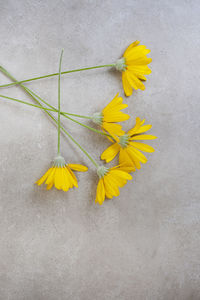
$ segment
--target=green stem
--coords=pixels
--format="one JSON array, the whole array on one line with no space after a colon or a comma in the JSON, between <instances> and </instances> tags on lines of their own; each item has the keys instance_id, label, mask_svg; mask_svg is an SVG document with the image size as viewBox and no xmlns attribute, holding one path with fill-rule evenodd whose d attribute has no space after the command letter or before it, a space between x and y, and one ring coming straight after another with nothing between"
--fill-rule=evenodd
<instances>
[{"instance_id":1,"label":"green stem","mask_svg":"<svg viewBox=\"0 0 200 300\"><path fill-rule=\"evenodd\" d=\"M80 122L76 120L73 120L75 119L68 117L70 116L65 116L66 118L82 126L83 127L84 127L94 132L98 133L102 135L107 136L111 138L113 137L109 134L105 133L104 132L91 127Z\"/></svg>"},{"instance_id":2,"label":"green stem","mask_svg":"<svg viewBox=\"0 0 200 300\"><path fill-rule=\"evenodd\" d=\"M27 87L25 88L30 91L31 91L32 94L36 97L42 102L51 108L52 110L57 111L57 109L53 106L48 103L48 102L43 99L38 95L36 94ZM87 119L91 119L92 117L82 115L76 114L65 112L61 112L62 115L69 115L81 118Z\"/></svg>"},{"instance_id":3,"label":"green stem","mask_svg":"<svg viewBox=\"0 0 200 300\"><path fill-rule=\"evenodd\" d=\"M45 78L54 77L52 76L57 76L60 74L58 73L51 73L53 74L42 75L44 76L35 77L27 79L21 81L17 81L12 83L1 85L0 84L0 88L2 87L6 87L15 85L23 83L37 80ZM100 68L113 67L116 65L114 64L108 64L104 65L101 65L89 67L77 69L70 70L61 72L62 75L65 74L76 72L84 71L89 70L96 69ZM0 68L4 68L2 67L0 66Z\"/></svg>"},{"instance_id":4,"label":"green stem","mask_svg":"<svg viewBox=\"0 0 200 300\"><path fill-rule=\"evenodd\" d=\"M71 140L77 145L80 149L90 160L94 165L97 169L99 166L98 164L89 154L74 138L63 128L61 127L62 129Z\"/></svg>"},{"instance_id":5,"label":"green stem","mask_svg":"<svg viewBox=\"0 0 200 300\"><path fill-rule=\"evenodd\" d=\"M35 96L37 98L42 102L52 109L57 111L57 109L53 106L51 105L40 97L40 96L36 94L31 90L27 87L26 86L26 90L30 92L31 92L31 94ZM24 85L23 86L24 88Z\"/></svg>"},{"instance_id":6,"label":"green stem","mask_svg":"<svg viewBox=\"0 0 200 300\"><path fill-rule=\"evenodd\" d=\"M59 65L59 69L58 84L58 148L57 155L60 155L60 88L61 72L61 68L63 53L64 50L62 49L60 57Z\"/></svg>"},{"instance_id":7,"label":"green stem","mask_svg":"<svg viewBox=\"0 0 200 300\"><path fill-rule=\"evenodd\" d=\"M92 119L92 117L88 116L81 115L72 113L65 112L61 112L63 113L61 114L68 115L80 118L88 119Z\"/></svg>"},{"instance_id":8,"label":"green stem","mask_svg":"<svg viewBox=\"0 0 200 300\"><path fill-rule=\"evenodd\" d=\"M26 86L26 90L30 92L37 98L42 102L51 108L52 110L57 111L54 107L47 102L38 95L36 94L31 90L27 87ZM76 114L66 112L62 112L63 116L64 114L69 115L70 115L75 117L87 119L91 119L93 117L87 116ZM0 70L9 77L11 75L4 69L4 68L0 66ZM20 83L19 85L20 85L24 88L25 86ZM12 78L10 77L13 81L14 80L13 76ZM14 100L14 97L13 99L9 98L12 100ZM62 72L61 73L62 75Z\"/></svg>"},{"instance_id":9,"label":"green stem","mask_svg":"<svg viewBox=\"0 0 200 300\"><path fill-rule=\"evenodd\" d=\"M0 94L0 97L3 98L14 101L24 104L38 108L45 110L56 112L58 112L58 110L44 107L44 106L32 104L33 103L29 103L25 101L18 99L6 96Z\"/></svg>"},{"instance_id":10,"label":"green stem","mask_svg":"<svg viewBox=\"0 0 200 300\"><path fill-rule=\"evenodd\" d=\"M97 163L91 156L76 140L61 126L62 131L77 145L82 152L86 155L96 168L98 168L99 165ZM22 84L19 85L36 101L39 105L43 107L39 100L34 96L35 94L33 95L31 90L26 87ZM18 81L6 70L0 66L0 70L11 79L14 81ZM45 111L50 118L58 125L58 123L56 119L46 110Z\"/></svg>"},{"instance_id":11,"label":"green stem","mask_svg":"<svg viewBox=\"0 0 200 300\"><path fill-rule=\"evenodd\" d=\"M32 91L22 84L19 84L28 94L29 95L41 106L43 107L38 99L34 96L33 97L33 93L35 95L37 95L32 92ZM2 72L3 73L12 80L16 82L17 81L6 69L1 66L0 65L0 69ZM51 114L47 112L49 115Z\"/></svg>"},{"instance_id":12,"label":"green stem","mask_svg":"<svg viewBox=\"0 0 200 300\"><path fill-rule=\"evenodd\" d=\"M3 98L14 101L24 104L34 107L39 108L46 111L58 112L58 110L57 109L53 107L53 109L44 107L45 106L40 105L36 105L22 100L6 96L0 94L0 97ZM110 135L102 131L98 130L94 128L84 124L68 116L68 114L68 113L64 112L60 112L61 115L66 118L80 125L81 126L86 128L92 131L105 136L111 137ZM73 114L69 114L70 115L75 115ZM43 101L45 102L44 99Z\"/></svg>"}]
</instances>

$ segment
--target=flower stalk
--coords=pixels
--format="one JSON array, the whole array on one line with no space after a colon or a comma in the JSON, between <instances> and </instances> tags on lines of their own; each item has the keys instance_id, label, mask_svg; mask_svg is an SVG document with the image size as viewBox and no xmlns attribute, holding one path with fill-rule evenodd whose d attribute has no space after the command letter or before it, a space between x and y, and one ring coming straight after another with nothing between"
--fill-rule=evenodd
<instances>
[{"instance_id":1,"label":"flower stalk","mask_svg":"<svg viewBox=\"0 0 200 300\"><path fill-rule=\"evenodd\" d=\"M58 151L57 151L58 153L56 154L60 155L60 130L61 132L60 125L60 93L61 95L60 91L60 87L61 73L61 68L63 53L64 50L62 49L60 57L59 65L59 69L58 84Z\"/></svg>"},{"instance_id":2,"label":"flower stalk","mask_svg":"<svg viewBox=\"0 0 200 300\"><path fill-rule=\"evenodd\" d=\"M72 113L62 112L60 112L61 115L66 118L74 122L75 123L79 124L79 125L92 131L99 134L110 137L111 138L110 134L106 133L102 131L89 126L82 123L68 116L78 116L76 117L80 116ZM48 108L41 105L36 105L19 99L3 95L0 94L0 97L6 99L10 100L27 105L41 109L46 111L57 112L58 112L58 110L52 106L50 104L49 106L54 108ZM49 103L43 100L47 105ZM86 117L87 119L91 119L90 117ZM36 95L35 92L34 95ZM41 100L43 99L41 98L40 98Z\"/></svg>"},{"instance_id":3,"label":"flower stalk","mask_svg":"<svg viewBox=\"0 0 200 300\"><path fill-rule=\"evenodd\" d=\"M100 167L99 166L98 164L86 150L78 143L66 129L62 126L60 126L61 130L71 139L88 158L92 163L95 167L96 168ZM31 90L22 84L20 82L20 85L33 99L35 101L39 104L39 106L43 107L43 106L38 99L39 97ZM0 66L0 70L8 77L12 80L17 82L17 80L4 68ZM46 110L44 110L51 119L58 125L58 121L54 118L50 112Z\"/></svg>"},{"instance_id":4,"label":"flower stalk","mask_svg":"<svg viewBox=\"0 0 200 300\"><path fill-rule=\"evenodd\" d=\"M45 78L47 78L55 76L59 76L59 73L51 73L53 74L48 74L41 76L31 78L22 80L23 81L16 81L12 83L1 85L0 84L0 88L12 86L19 84L20 84L37 80ZM90 67L75 69L61 72L61 75L66 74L77 72L90 70L95 69L111 67L115 67L115 63L113 64L99 65ZM0 65L0 69L2 68Z\"/></svg>"}]
</instances>

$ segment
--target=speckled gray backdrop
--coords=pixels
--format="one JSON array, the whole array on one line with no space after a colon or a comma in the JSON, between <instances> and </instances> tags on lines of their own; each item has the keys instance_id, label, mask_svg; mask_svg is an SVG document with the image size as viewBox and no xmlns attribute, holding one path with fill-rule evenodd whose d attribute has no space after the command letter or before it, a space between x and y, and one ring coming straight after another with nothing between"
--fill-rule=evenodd
<instances>
[{"instance_id":1,"label":"speckled gray backdrop","mask_svg":"<svg viewBox=\"0 0 200 300\"><path fill-rule=\"evenodd\" d=\"M117 300L200 300L200 222L199 183L200 176L199 157L200 142L199 133L200 93L199 74L200 52L199 24L200 6L199 1L176 0L162 1L145 0L73 1L30 1L0 0L0 63L19 79L57 71L60 52L64 47L63 69L115 62L131 42L137 39L150 48L153 61L151 65L152 73L148 78L145 91L138 91L125 101L129 106L129 112L133 118L125 125L127 129L134 124L135 117L140 116L153 125L152 133L160 137L155 141L150 141L157 151L148 156L149 160L120 193L120 197L107 201L101 207L94 204L97 177L90 163L71 142L62 138L62 151L68 162L85 163L91 168L87 174L78 174L79 188L66 193L55 190L46 191L44 187L38 187L33 184L47 169L56 152L56 129L44 113L36 109L1 99L0 122L0 300L8 300ZM114 97L117 92L123 95L120 74L104 69L62 76L62 109L76 113L89 114L99 110ZM65 127L97 158L109 144L105 139L64 120ZM57 101L57 78L26 84L43 98L56 105ZM20 88L1 89L0 93L32 101ZM10 81L0 74L0 84Z\"/></svg>"}]
</instances>

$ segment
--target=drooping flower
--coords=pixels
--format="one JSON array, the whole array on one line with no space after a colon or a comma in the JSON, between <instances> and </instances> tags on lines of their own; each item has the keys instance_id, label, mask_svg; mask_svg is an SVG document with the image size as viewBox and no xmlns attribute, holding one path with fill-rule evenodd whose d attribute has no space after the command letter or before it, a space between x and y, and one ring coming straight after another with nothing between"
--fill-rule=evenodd
<instances>
[{"instance_id":1,"label":"drooping flower","mask_svg":"<svg viewBox=\"0 0 200 300\"><path fill-rule=\"evenodd\" d=\"M102 129L107 131L109 134L113 135L117 135L119 136L124 134L124 130L123 132L122 127L120 124L116 124L117 122L121 122L129 119L130 117L129 115L122 112L121 110L127 107L128 107L128 105L123 103L123 98L119 96L119 92L108 105L100 112L94 113L92 117L93 122L101 126Z\"/></svg>"},{"instance_id":2,"label":"drooping flower","mask_svg":"<svg viewBox=\"0 0 200 300\"><path fill-rule=\"evenodd\" d=\"M147 78L143 75L147 75L151 73L151 71L147 65L152 61L152 59L147 57L146 55L151 51L145 47L147 46L141 45L139 45L140 41L136 41L129 45L129 46L124 53L122 58L121 58L116 62L115 66L117 70L122 71L122 80L124 91L126 96L128 96L132 95L132 89L136 89L135 90L139 89L144 90L145 88L144 84L140 81L143 80L144 82Z\"/></svg>"},{"instance_id":3,"label":"drooping flower","mask_svg":"<svg viewBox=\"0 0 200 300\"><path fill-rule=\"evenodd\" d=\"M115 195L116 198L120 193L118 189L124 186L127 182L127 180L132 180L132 176L128 173L133 171L133 167L129 167L117 166L109 169L104 166L100 166L97 170L97 173L100 179L99 180L97 187L96 195L96 199L95 202L98 202L101 206L105 199L106 198L112 199Z\"/></svg>"},{"instance_id":4,"label":"drooping flower","mask_svg":"<svg viewBox=\"0 0 200 300\"><path fill-rule=\"evenodd\" d=\"M83 172L87 171L88 167L78 164L67 164L62 156L57 156L55 159L52 167L48 169L48 171L37 181L36 182L37 185L40 185L44 183L44 181L47 186L47 190L51 189L54 185L56 189L60 190L67 191L71 188L76 187L78 187L78 184L77 179L72 170L77 171Z\"/></svg>"},{"instance_id":5,"label":"drooping flower","mask_svg":"<svg viewBox=\"0 0 200 300\"><path fill-rule=\"evenodd\" d=\"M141 167L140 163L147 163L147 158L139 150L146 152L154 152L154 148L146 144L139 142L145 140L155 139L156 137L152 135L142 134L151 129L152 125L143 125L146 120L142 120L138 117L136 119L136 123L134 127L122 136L118 137L113 137L113 144L106 149L101 155L101 159L106 161L107 163L114 159L119 152L119 164L125 166L130 166L134 168L134 170L142 168Z\"/></svg>"}]
</instances>

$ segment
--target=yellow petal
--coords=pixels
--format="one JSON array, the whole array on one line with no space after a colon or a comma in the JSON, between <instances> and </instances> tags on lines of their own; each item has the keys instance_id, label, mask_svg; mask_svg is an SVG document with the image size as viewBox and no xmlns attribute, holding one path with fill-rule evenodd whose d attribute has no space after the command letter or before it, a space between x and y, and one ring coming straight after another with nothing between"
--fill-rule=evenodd
<instances>
[{"instance_id":1,"label":"yellow petal","mask_svg":"<svg viewBox=\"0 0 200 300\"><path fill-rule=\"evenodd\" d=\"M76 176L74 174L71 169L67 167L68 170L70 175L69 178L70 176L70 181L72 182L73 186L78 187L78 184Z\"/></svg>"},{"instance_id":2,"label":"yellow petal","mask_svg":"<svg viewBox=\"0 0 200 300\"><path fill-rule=\"evenodd\" d=\"M53 182L49 184L48 184L46 188L48 190L50 190L53 186Z\"/></svg>"},{"instance_id":3,"label":"yellow petal","mask_svg":"<svg viewBox=\"0 0 200 300\"><path fill-rule=\"evenodd\" d=\"M129 145L126 149L127 153L129 156L132 162L132 163L135 167L135 168L139 169L141 168L140 161L136 156L135 154L132 154L134 153L130 150L130 146Z\"/></svg>"},{"instance_id":4,"label":"yellow petal","mask_svg":"<svg viewBox=\"0 0 200 300\"><path fill-rule=\"evenodd\" d=\"M46 184L48 185L49 184L53 182L54 185L54 179L55 169L57 168L53 167L51 172L48 177L45 183Z\"/></svg>"},{"instance_id":5,"label":"yellow petal","mask_svg":"<svg viewBox=\"0 0 200 300\"><path fill-rule=\"evenodd\" d=\"M123 109L127 107L128 105L123 103L123 99L122 97L118 97L118 93L111 102L102 110L103 120L105 122L120 122L129 119L129 115L122 112L120 111Z\"/></svg>"},{"instance_id":6,"label":"yellow petal","mask_svg":"<svg viewBox=\"0 0 200 300\"><path fill-rule=\"evenodd\" d=\"M134 71L134 75L139 79L143 81L146 81L147 79L145 76L139 73Z\"/></svg>"},{"instance_id":7,"label":"yellow petal","mask_svg":"<svg viewBox=\"0 0 200 300\"><path fill-rule=\"evenodd\" d=\"M136 41L129 45L125 51L123 55L123 57L126 57L129 53L131 49L137 46L140 42L136 40Z\"/></svg>"},{"instance_id":8,"label":"yellow petal","mask_svg":"<svg viewBox=\"0 0 200 300\"><path fill-rule=\"evenodd\" d=\"M116 143L113 144L106 149L101 155L101 159L106 161L107 163L113 160L118 153L120 149L120 146Z\"/></svg>"},{"instance_id":9,"label":"yellow petal","mask_svg":"<svg viewBox=\"0 0 200 300\"><path fill-rule=\"evenodd\" d=\"M67 169L65 168L63 168L63 191L65 191L65 192L69 190L70 186L69 172L65 170Z\"/></svg>"},{"instance_id":10,"label":"yellow petal","mask_svg":"<svg viewBox=\"0 0 200 300\"><path fill-rule=\"evenodd\" d=\"M56 187L59 191L62 187L63 182L62 179L62 167L56 167L54 178L55 178L54 181L55 189Z\"/></svg>"},{"instance_id":11,"label":"yellow petal","mask_svg":"<svg viewBox=\"0 0 200 300\"><path fill-rule=\"evenodd\" d=\"M126 60L127 70L134 71L132 72L136 72L138 71L139 73L146 74L146 75L151 74L151 70L148 66L148 64L152 62L152 59L147 57L139 57L136 59L128 59Z\"/></svg>"},{"instance_id":12,"label":"yellow petal","mask_svg":"<svg viewBox=\"0 0 200 300\"><path fill-rule=\"evenodd\" d=\"M119 161L120 165L127 166L129 166L134 167L134 163L131 156L129 154L126 148L123 149L122 147L120 150L119 159Z\"/></svg>"},{"instance_id":13,"label":"yellow petal","mask_svg":"<svg viewBox=\"0 0 200 300\"><path fill-rule=\"evenodd\" d=\"M126 133L130 136L134 134L135 134L136 131L144 124L145 120L146 119L142 120L138 117L137 116L135 126Z\"/></svg>"},{"instance_id":14,"label":"yellow petal","mask_svg":"<svg viewBox=\"0 0 200 300\"><path fill-rule=\"evenodd\" d=\"M106 136L106 137L110 142L114 143L117 137L115 136L114 138L113 134L111 138L111 136ZM104 130L102 130L103 132L107 134L108 133ZM117 141L119 140L118 138Z\"/></svg>"},{"instance_id":15,"label":"yellow petal","mask_svg":"<svg viewBox=\"0 0 200 300\"><path fill-rule=\"evenodd\" d=\"M41 185L47 178L51 172L52 170L52 168L49 168L45 174L38 180L35 182L37 185Z\"/></svg>"},{"instance_id":16,"label":"yellow petal","mask_svg":"<svg viewBox=\"0 0 200 300\"><path fill-rule=\"evenodd\" d=\"M132 59L135 60L141 57L145 57L147 54L151 52L150 49L147 49L146 46L142 45L138 45L140 46L134 47L131 49L130 50L127 54L126 56L126 60Z\"/></svg>"},{"instance_id":17,"label":"yellow petal","mask_svg":"<svg viewBox=\"0 0 200 300\"><path fill-rule=\"evenodd\" d=\"M97 187L96 198L95 202L98 202L101 206L103 202L104 202L105 198L105 190L103 180L103 178L101 178L98 183Z\"/></svg>"},{"instance_id":18,"label":"yellow petal","mask_svg":"<svg viewBox=\"0 0 200 300\"><path fill-rule=\"evenodd\" d=\"M121 177L120 174L116 174L112 172L112 178L114 182L115 180L115 184L119 187L121 188L122 187L127 183L127 180Z\"/></svg>"},{"instance_id":19,"label":"yellow petal","mask_svg":"<svg viewBox=\"0 0 200 300\"><path fill-rule=\"evenodd\" d=\"M123 179L127 180L131 180L132 178L132 176L126 172L125 172L121 170L116 169L114 170L109 171L113 173L111 174L113 174L122 178Z\"/></svg>"},{"instance_id":20,"label":"yellow petal","mask_svg":"<svg viewBox=\"0 0 200 300\"><path fill-rule=\"evenodd\" d=\"M145 64L129 64L127 67L127 71L128 71L136 75L137 74L143 75L147 75L151 74L151 70L146 64L147 62L151 62L151 59L147 58L146 57L145 61L142 62Z\"/></svg>"},{"instance_id":21,"label":"yellow petal","mask_svg":"<svg viewBox=\"0 0 200 300\"><path fill-rule=\"evenodd\" d=\"M154 148L146 144L138 142L129 142L130 145L140 150L145 152L149 152L151 153L155 151Z\"/></svg>"},{"instance_id":22,"label":"yellow petal","mask_svg":"<svg viewBox=\"0 0 200 300\"><path fill-rule=\"evenodd\" d=\"M67 177L67 182L65 187L65 189L67 185L68 189L73 188L74 184L74 182L73 178L70 173L70 168L66 166L64 167L65 177Z\"/></svg>"},{"instance_id":23,"label":"yellow petal","mask_svg":"<svg viewBox=\"0 0 200 300\"><path fill-rule=\"evenodd\" d=\"M112 177L113 184L116 184L117 187L123 187L125 184L126 186L127 180L131 180L132 178L132 176L126 172L123 171L118 169L113 169L115 170L110 170L110 174Z\"/></svg>"},{"instance_id":24,"label":"yellow petal","mask_svg":"<svg viewBox=\"0 0 200 300\"><path fill-rule=\"evenodd\" d=\"M130 140L147 140L156 139L157 137L152 135L138 134L140 135L136 135L130 138Z\"/></svg>"},{"instance_id":25,"label":"yellow petal","mask_svg":"<svg viewBox=\"0 0 200 300\"><path fill-rule=\"evenodd\" d=\"M135 134L143 133L146 132L152 128L152 125L145 125L143 126L142 126L138 129L135 131Z\"/></svg>"},{"instance_id":26,"label":"yellow petal","mask_svg":"<svg viewBox=\"0 0 200 300\"><path fill-rule=\"evenodd\" d=\"M132 147L128 147L129 154L130 153L132 153L133 157L134 159L134 157L140 161L140 162L145 163L147 162L147 158L145 157L143 153L142 153L136 149Z\"/></svg>"},{"instance_id":27,"label":"yellow petal","mask_svg":"<svg viewBox=\"0 0 200 300\"><path fill-rule=\"evenodd\" d=\"M123 72L122 73L122 80L124 91L126 96L131 96L132 94L132 88L130 84L127 79L126 71L125 71Z\"/></svg>"},{"instance_id":28,"label":"yellow petal","mask_svg":"<svg viewBox=\"0 0 200 300\"><path fill-rule=\"evenodd\" d=\"M137 90L138 88L142 90L145 90L145 86L144 85L134 74L129 71L125 71L127 72L127 79L130 84L133 88Z\"/></svg>"},{"instance_id":29,"label":"yellow petal","mask_svg":"<svg viewBox=\"0 0 200 300\"><path fill-rule=\"evenodd\" d=\"M68 164L67 166L71 169L75 171L84 172L85 172L89 169L85 166L80 164Z\"/></svg>"},{"instance_id":30,"label":"yellow petal","mask_svg":"<svg viewBox=\"0 0 200 300\"><path fill-rule=\"evenodd\" d=\"M123 98L122 97L118 97L119 93L116 94L116 95L106 107L105 105L105 107L102 111L102 113L105 113L112 110L114 106L115 107L117 105L122 103L123 102Z\"/></svg>"},{"instance_id":31,"label":"yellow petal","mask_svg":"<svg viewBox=\"0 0 200 300\"><path fill-rule=\"evenodd\" d=\"M118 186L114 180L114 177L112 180L112 173L109 174L105 176L104 177L105 193L106 197L112 199L113 196L117 197L119 195L119 191Z\"/></svg>"},{"instance_id":32,"label":"yellow petal","mask_svg":"<svg viewBox=\"0 0 200 300\"><path fill-rule=\"evenodd\" d=\"M118 169L123 171L129 173L136 171L136 170L135 166L125 166L127 165L123 166L125 165L120 165L120 167Z\"/></svg>"},{"instance_id":33,"label":"yellow petal","mask_svg":"<svg viewBox=\"0 0 200 300\"><path fill-rule=\"evenodd\" d=\"M108 113L103 115L103 122L120 122L128 120L130 117L129 115L120 111L120 110L116 112L114 109L112 112L108 112ZM120 109L122 109L121 106Z\"/></svg>"},{"instance_id":34,"label":"yellow petal","mask_svg":"<svg viewBox=\"0 0 200 300\"><path fill-rule=\"evenodd\" d=\"M126 133L122 130L122 126L120 124L110 123L103 122L102 124L102 128L103 128L109 133L112 135L115 135L120 136L125 134Z\"/></svg>"},{"instance_id":35,"label":"yellow petal","mask_svg":"<svg viewBox=\"0 0 200 300\"><path fill-rule=\"evenodd\" d=\"M113 198L113 194L111 192L107 183L106 184L104 179L105 196L106 198L111 199Z\"/></svg>"}]
</instances>

